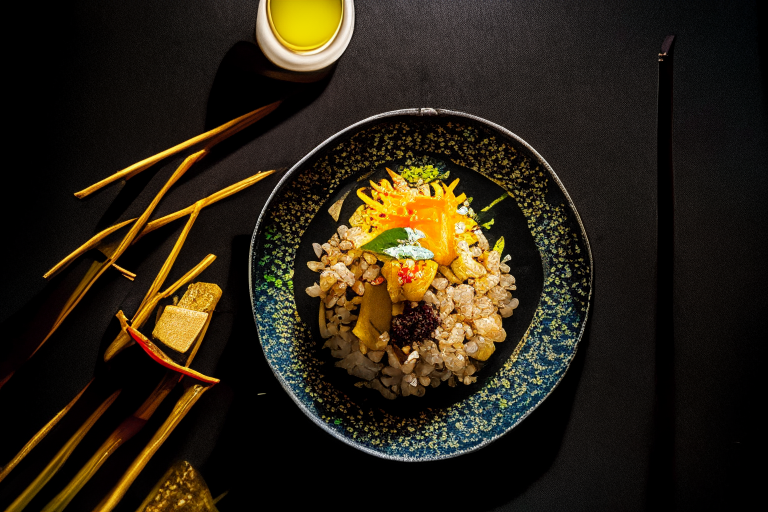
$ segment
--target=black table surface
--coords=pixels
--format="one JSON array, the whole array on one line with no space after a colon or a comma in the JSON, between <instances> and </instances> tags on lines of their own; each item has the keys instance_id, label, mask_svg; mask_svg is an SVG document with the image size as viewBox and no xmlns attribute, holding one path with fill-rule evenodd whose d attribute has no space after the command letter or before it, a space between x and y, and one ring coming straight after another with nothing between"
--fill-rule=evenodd
<instances>
[{"instance_id":1,"label":"black table surface","mask_svg":"<svg viewBox=\"0 0 768 512\"><path fill-rule=\"evenodd\" d=\"M282 509L386 510L434 506L454 510L735 510L755 496L762 479L754 468L765 436L757 417L765 402L762 376L765 348L767 111L765 29L756 2L581 2L434 0L416 2L357 0L354 37L332 74L262 121L223 144L178 182L158 207L156 218L261 170L289 167L335 132L377 113L411 107L441 107L471 113L506 127L532 145L553 167L578 207L594 254L594 297L586 332L570 370L557 390L517 428L487 448L450 460L412 464L377 459L339 442L315 426L280 387L263 358L250 307L247 273L250 236L276 176L202 211L168 279L173 281L208 254L217 254L217 261L200 277L223 287L223 296L194 368L222 379L200 401L146 467L118 508L133 511L172 461L186 459L201 472L215 496L229 490L219 510ZM25 7L25 16L6 20L24 27L24 35L5 45L6 118L0 323L7 326L23 315L46 289L43 273L99 230L141 212L181 160L173 157L129 181L78 200L73 193L125 167L261 105L276 88L249 68L258 1L205 2L92 0ZM3 464L92 378L107 345L117 333L116 310L132 314L184 225L178 222L149 236L119 261L139 276L132 282L108 272L49 341L0 392L0 460ZM659 430L656 396L656 125L658 53L665 35L675 34L674 93L675 240L673 382L664 396L671 397L673 420ZM70 506L71 510L91 510L147 442L176 399L168 399L140 434L109 460ZM126 394L97 425L27 510L39 510L142 398ZM68 428L62 423L0 486L0 506L5 507L27 485L58 448Z\"/></svg>"}]
</instances>

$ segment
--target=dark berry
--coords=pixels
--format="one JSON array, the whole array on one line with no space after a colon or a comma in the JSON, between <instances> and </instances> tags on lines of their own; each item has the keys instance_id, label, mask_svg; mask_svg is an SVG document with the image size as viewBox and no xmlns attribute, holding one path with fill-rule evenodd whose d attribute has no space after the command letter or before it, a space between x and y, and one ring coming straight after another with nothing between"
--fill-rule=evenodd
<instances>
[{"instance_id":1,"label":"dark berry","mask_svg":"<svg viewBox=\"0 0 768 512\"><path fill-rule=\"evenodd\" d=\"M393 343L400 347L407 345L414 341L420 341L430 338L439 324L439 318L436 309L432 306L426 303L422 303L416 307L411 307L410 303L406 303L403 313L394 317L392 321L390 332L390 337Z\"/></svg>"}]
</instances>

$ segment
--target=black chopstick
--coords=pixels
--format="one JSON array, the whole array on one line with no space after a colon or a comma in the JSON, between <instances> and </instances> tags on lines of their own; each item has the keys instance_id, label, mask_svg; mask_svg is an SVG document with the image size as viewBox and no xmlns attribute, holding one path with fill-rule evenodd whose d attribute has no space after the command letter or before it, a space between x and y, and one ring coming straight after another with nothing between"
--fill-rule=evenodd
<instances>
[{"instance_id":1,"label":"black chopstick","mask_svg":"<svg viewBox=\"0 0 768 512\"><path fill-rule=\"evenodd\" d=\"M659 57L658 86L657 165L657 266L655 352L654 429L649 463L650 469L648 495L649 510L665 510L674 504L674 442L675 428L674 411L675 393L674 370L674 271L675 243L674 215L675 209L673 157L672 152L673 105L673 57L672 52L674 36L670 35L664 39Z\"/></svg>"}]
</instances>

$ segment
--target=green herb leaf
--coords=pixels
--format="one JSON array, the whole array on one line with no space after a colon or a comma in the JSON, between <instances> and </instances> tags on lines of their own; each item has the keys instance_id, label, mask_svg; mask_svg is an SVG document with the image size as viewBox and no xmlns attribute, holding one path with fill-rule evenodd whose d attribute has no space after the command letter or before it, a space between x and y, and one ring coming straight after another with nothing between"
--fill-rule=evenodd
<instances>
[{"instance_id":1,"label":"green herb leaf","mask_svg":"<svg viewBox=\"0 0 768 512\"><path fill-rule=\"evenodd\" d=\"M499 253L500 255L504 251L505 241L503 236L498 239L494 245L493 250Z\"/></svg>"},{"instance_id":2,"label":"green herb leaf","mask_svg":"<svg viewBox=\"0 0 768 512\"><path fill-rule=\"evenodd\" d=\"M487 223L492 220L492 216L491 209L500 202L509 197L509 193L505 193L499 197L488 205L482 209L475 215L474 219L478 224L483 225Z\"/></svg>"},{"instance_id":3,"label":"green herb leaf","mask_svg":"<svg viewBox=\"0 0 768 512\"><path fill-rule=\"evenodd\" d=\"M394 228L385 231L369 242L361 247L361 249L398 258L429 259L435 256L432 252L419 246L417 241L425 236L422 232L409 228Z\"/></svg>"},{"instance_id":4,"label":"green herb leaf","mask_svg":"<svg viewBox=\"0 0 768 512\"><path fill-rule=\"evenodd\" d=\"M408 240L408 234L405 228L393 228L383 232L369 242L360 247L365 250L377 253L383 253L385 248L395 247Z\"/></svg>"},{"instance_id":5,"label":"green herb leaf","mask_svg":"<svg viewBox=\"0 0 768 512\"><path fill-rule=\"evenodd\" d=\"M450 171L441 172L439 167L429 164L421 166L410 166L402 168L400 173L403 178L411 184L417 184L421 179L423 183L429 183L436 180L446 180L450 174Z\"/></svg>"},{"instance_id":6,"label":"green herb leaf","mask_svg":"<svg viewBox=\"0 0 768 512\"><path fill-rule=\"evenodd\" d=\"M510 196L509 195L508 193L503 193L500 197L496 199L490 204L482 209L481 211L484 212L489 210L494 206L500 202Z\"/></svg>"}]
</instances>

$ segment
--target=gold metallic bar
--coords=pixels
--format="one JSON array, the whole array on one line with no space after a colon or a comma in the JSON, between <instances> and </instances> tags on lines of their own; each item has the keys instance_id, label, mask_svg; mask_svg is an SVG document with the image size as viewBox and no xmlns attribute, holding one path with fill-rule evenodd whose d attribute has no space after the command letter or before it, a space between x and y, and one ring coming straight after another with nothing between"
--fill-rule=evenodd
<instances>
[{"instance_id":1,"label":"gold metallic bar","mask_svg":"<svg viewBox=\"0 0 768 512\"><path fill-rule=\"evenodd\" d=\"M177 352L184 353L188 350L199 335L208 318L209 313L187 309L181 307L168 305L165 309L162 314L153 331L152 336L156 339Z\"/></svg>"},{"instance_id":2,"label":"gold metallic bar","mask_svg":"<svg viewBox=\"0 0 768 512\"><path fill-rule=\"evenodd\" d=\"M218 285L211 283L205 283L199 282L191 284L178 304L178 307L201 312L209 313L213 311L222 294L222 290Z\"/></svg>"},{"instance_id":3,"label":"gold metallic bar","mask_svg":"<svg viewBox=\"0 0 768 512\"><path fill-rule=\"evenodd\" d=\"M214 310L216 305L222 294L220 287L215 284L198 282L189 285L187 290L177 306L167 306L164 310L153 331L152 336L156 339L177 352L186 353L200 334L209 316Z\"/></svg>"}]
</instances>

